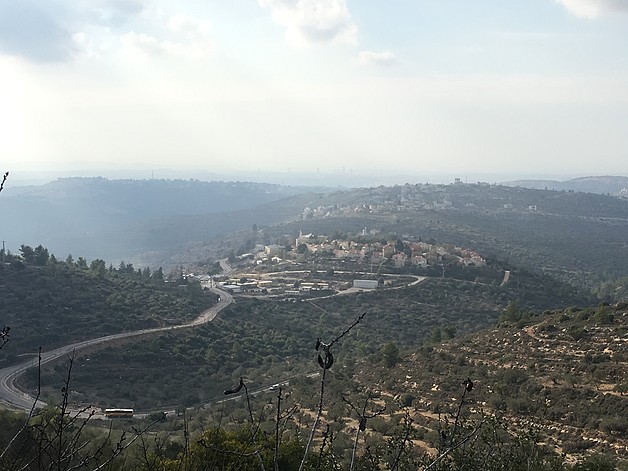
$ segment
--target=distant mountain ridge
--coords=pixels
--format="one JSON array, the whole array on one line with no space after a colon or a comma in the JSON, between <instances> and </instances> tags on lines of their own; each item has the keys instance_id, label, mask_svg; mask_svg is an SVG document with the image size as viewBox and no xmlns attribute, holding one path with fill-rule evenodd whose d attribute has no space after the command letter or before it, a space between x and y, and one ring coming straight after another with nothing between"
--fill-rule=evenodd
<instances>
[{"instance_id":1,"label":"distant mountain ridge","mask_svg":"<svg viewBox=\"0 0 628 471\"><path fill-rule=\"evenodd\" d=\"M7 192L6 198L20 200L24 202L35 202L62 207L69 205L90 205L90 211L98 210L106 214L125 215L132 219L231 211L246 209L267 202L307 191L307 188L264 183L185 180L133 180L129 179L115 180L99 177L73 177L59 179L40 186L17 187Z\"/></svg>"},{"instance_id":2,"label":"distant mountain ridge","mask_svg":"<svg viewBox=\"0 0 628 471\"><path fill-rule=\"evenodd\" d=\"M337 231L357 233L365 229L436 240L474 249L481 253L554 275L575 285L591 287L627 274L628 199L592 193L542 190L483 184L417 185L365 188L330 192L311 187L287 187L271 184L227 182L204 182L196 180L109 180L102 178L73 178L60 180L38 187L12 188L0 197L0 238L13 253L23 244L43 245L58 257L65 258L69 253L91 259L100 258L115 265L122 261L144 266L169 268L217 259L251 239L258 243L269 244L292 237L300 231L331 234ZM239 230L235 247L228 243Z\"/></svg>"},{"instance_id":3,"label":"distant mountain ridge","mask_svg":"<svg viewBox=\"0 0 628 471\"><path fill-rule=\"evenodd\" d=\"M276 184L241 182L208 182L196 180L110 180L102 177L86 178L59 178L41 186L5 188L0 203L0 237L13 252L23 243L33 245L44 244L56 255L65 257L69 252L89 258L99 258L116 261L122 259L128 260L138 253L151 248L140 246L142 238L133 232L147 221L171 220L178 224L179 218L201 215L203 220L212 221L211 230L200 236L201 240L207 240L219 230L231 231L241 228L228 214L253 211L256 207L317 189L317 188L283 186ZM163 232L163 227L158 226L157 233Z\"/></svg>"},{"instance_id":4,"label":"distant mountain ridge","mask_svg":"<svg viewBox=\"0 0 628 471\"><path fill-rule=\"evenodd\" d=\"M503 185L514 187L521 187L533 189L543 189L561 191L573 191L590 193L605 194L628 196L628 177L624 176L588 176L575 178L563 181L549 180L517 180L503 183Z\"/></svg>"}]
</instances>

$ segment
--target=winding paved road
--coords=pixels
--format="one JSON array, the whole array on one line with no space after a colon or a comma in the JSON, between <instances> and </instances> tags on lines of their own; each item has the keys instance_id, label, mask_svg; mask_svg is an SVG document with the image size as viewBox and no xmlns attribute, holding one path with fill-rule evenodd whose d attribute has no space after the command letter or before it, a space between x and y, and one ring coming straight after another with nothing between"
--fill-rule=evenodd
<instances>
[{"instance_id":1,"label":"winding paved road","mask_svg":"<svg viewBox=\"0 0 628 471\"><path fill-rule=\"evenodd\" d=\"M204 324L213 320L219 312L233 302L233 295L213 287L208 289L220 297L218 304L205 311L192 322L185 324L120 333L74 343L41 354L41 364L43 365L80 350L113 341L133 337L138 337L152 333L170 331L192 327ZM30 368L36 367L39 359L35 356L29 360L0 370L0 404L12 409L23 410L30 410L36 398L18 389L15 384L16 380ZM390 289L396 289L416 285L428 277L414 276L415 280L407 285L398 286ZM362 291L359 289L348 289L348 290L328 296L315 299L319 299ZM230 272L234 270L224 260L220 260L223 270ZM47 406L45 402L38 400L35 407L42 407ZM394 276L388 274L384 276Z\"/></svg>"},{"instance_id":2,"label":"winding paved road","mask_svg":"<svg viewBox=\"0 0 628 471\"><path fill-rule=\"evenodd\" d=\"M233 298L230 294L215 288L209 289L220 297L218 304L203 312L200 316L190 323L173 326L147 329L110 335L71 344L41 354L41 365L49 363L63 356L70 355L72 351L76 351L117 340L132 337L138 337L153 333L177 330L205 324L213 320L219 312L233 302ZM10 408L20 410L30 410L36 398L16 388L15 381L30 368L38 366L38 357L0 370L0 403ZM36 407L43 407L47 404L42 401L37 401Z\"/></svg>"}]
</instances>

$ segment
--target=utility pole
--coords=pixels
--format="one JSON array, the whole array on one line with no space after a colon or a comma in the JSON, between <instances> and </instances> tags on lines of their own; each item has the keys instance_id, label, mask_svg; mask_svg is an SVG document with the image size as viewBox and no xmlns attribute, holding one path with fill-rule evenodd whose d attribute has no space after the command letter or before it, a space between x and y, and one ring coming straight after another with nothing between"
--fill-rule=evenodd
<instances>
[{"instance_id":1,"label":"utility pole","mask_svg":"<svg viewBox=\"0 0 628 471\"><path fill-rule=\"evenodd\" d=\"M3 240L2 243L2 262L4 265L5 261L5 253L6 253L5 249L5 245L6 241Z\"/></svg>"}]
</instances>

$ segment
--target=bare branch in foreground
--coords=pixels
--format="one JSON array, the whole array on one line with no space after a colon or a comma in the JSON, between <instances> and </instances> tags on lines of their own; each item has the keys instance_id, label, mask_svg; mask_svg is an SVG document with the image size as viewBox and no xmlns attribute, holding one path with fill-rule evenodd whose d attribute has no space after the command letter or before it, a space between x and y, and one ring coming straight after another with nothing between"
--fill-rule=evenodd
<instances>
[{"instance_id":1,"label":"bare branch in foreground","mask_svg":"<svg viewBox=\"0 0 628 471\"><path fill-rule=\"evenodd\" d=\"M8 170L7 172L4 173L2 180L0 184L0 193L4 188L5 183L8 178L9 174Z\"/></svg>"},{"instance_id":2,"label":"bare branch in foreground","mask_svg":"<svg viewBox=\"0 0 628 471\"><path fill-rule=\"evenodd\" d=\"M320 338L317 338L315 348L317 351L322 350L324 354L324 358L318 353L318 362L323 370L321 377L321 386L319 396L319 401L315 420L310 433L299 468L299 471L303 470L312 443L322 414L325 386L326 373L333 364L334 360L333 356L330 350L332 346L352 330L365 316L367 312L363 312L354 323L328 344L322 342Z\"/></svg>"}]
</instances>

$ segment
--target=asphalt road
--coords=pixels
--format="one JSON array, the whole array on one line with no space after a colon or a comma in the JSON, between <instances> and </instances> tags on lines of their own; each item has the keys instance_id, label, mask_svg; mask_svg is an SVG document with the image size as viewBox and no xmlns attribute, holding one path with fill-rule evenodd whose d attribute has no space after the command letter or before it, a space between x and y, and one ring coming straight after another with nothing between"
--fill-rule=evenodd
<instances>
[{"instance_id":1,"label":"asphalt road","mask_svg":"<svg viewBox=\"0 0 628 471\"><path fill-rule=\"evenodd\" d=\"M190 323L173 326L154 328L116 334L74 343L41 354L41 365L45 364L64 356L70 356L72 352L117 340L132 337L138 337L152 333L178 330L204 324L213 320L219 312L233 302L233 298L230 294L215 288L209 289L220 297L218 304L203 312L200 316ZM16 388L15 381L30 368L37 367L38 359L36 355L29 360L0 370L0 403L9 408L29 411L32 407L36 398ZM42 401L37 401L36 407L43 407L47 405Z\"/></svg>"},{"instance_id":2,"label":"asphalt road","mask_svg":"<svg viewBox=\"0 0 628 471\"><path fill-rule=\"evenodd\" d=\"M220 259L219 262L220 265L222 270L222 275L227 275L234 271L235 270L231 267L226 258L224 259Z\"/></svg>"}]
</instances>

